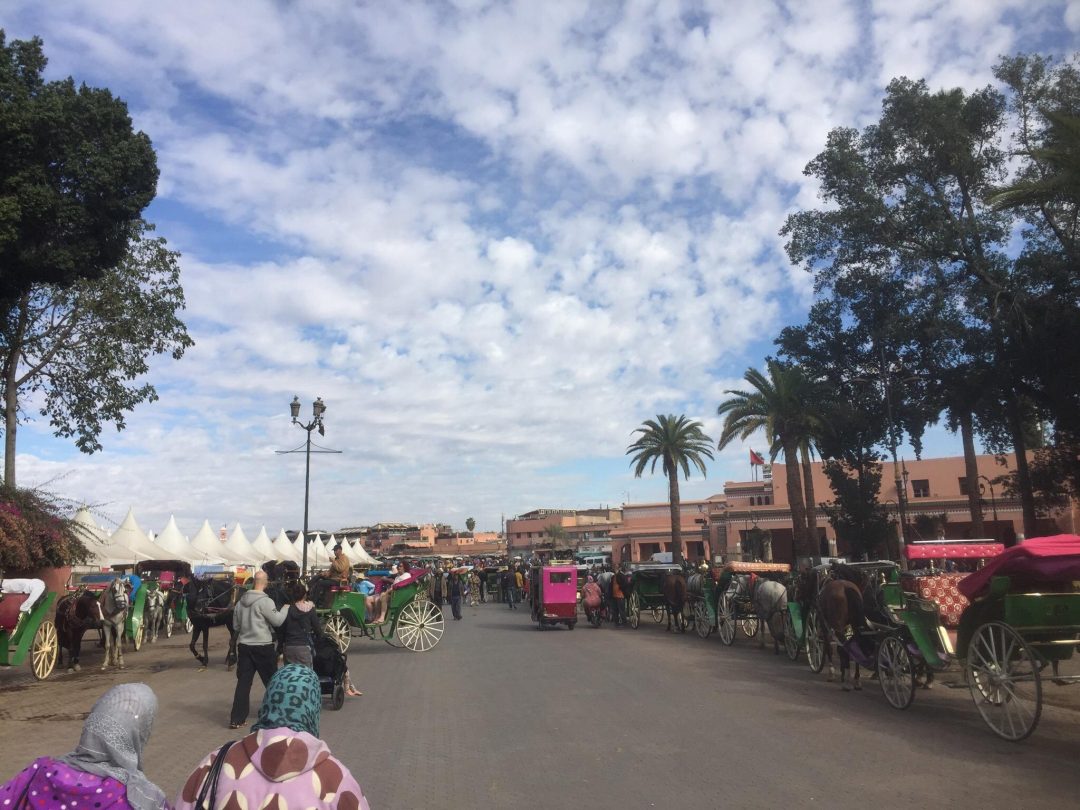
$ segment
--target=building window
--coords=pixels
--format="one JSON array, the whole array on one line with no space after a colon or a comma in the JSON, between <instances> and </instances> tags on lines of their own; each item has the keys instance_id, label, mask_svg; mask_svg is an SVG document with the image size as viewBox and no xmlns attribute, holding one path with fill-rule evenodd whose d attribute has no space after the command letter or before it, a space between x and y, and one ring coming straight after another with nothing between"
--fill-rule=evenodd
<instances>
[{"instance_id":1,"label":"building window","mask_svg":"<svg viewBox=\"0 0 1080 810\"><path fill-rule=\"evenodd\" d=\"M771 505L772 501L771 496L765 496L765 504L767 505Z\"/></svg>"},{"instance_id":2,"label":"building window","mask_svg":"<svg viewBox=\"0 0 1080 810\"><path fill-rule=\"evenodd\" d=\"M965 496L969 494L968 490L967 481L967 477L958 477L958 483L960 495Z\"/></svg>"},{"instance_id":3,"label":"building window","mask_svg":"<svg viewBox=\"0 0 1080 810\"><path fill-rule=\"evenodd\" d=\"M911 481L912 489L912 497L917 498L926 498L930 496L930 489L928 479L914 479Z\"/></svg>"}]
</instances>

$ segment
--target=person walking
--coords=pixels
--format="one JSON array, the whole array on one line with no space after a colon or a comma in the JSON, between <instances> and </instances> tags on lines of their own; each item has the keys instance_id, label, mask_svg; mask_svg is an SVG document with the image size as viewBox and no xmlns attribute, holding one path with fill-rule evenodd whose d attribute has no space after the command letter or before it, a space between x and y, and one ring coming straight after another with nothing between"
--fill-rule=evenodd
<instances>
[{"instance_id":1,"label":"person walking","mask_svg":"<svg viewBox=\"0 0 1080 810\"><path fill-rule=\"evenodd\" d=\"M454 620L461 620L462 585L461 578L459 574L450 573L447 585L447 592Z\"/></svg>"},{"instance_id":2,"label":"person walking","mask_svg":"<svg viewBox=\"0 0 1080 810\"><path fill-rule=\"evenodd\" d=\"M287 619L289 612L289 605L275 610L274 602L265 592L268 581L268 575L260 569L254 576L252 590L244 594L234 612L234 626L237 636L237 682L230 717L230 728L237 729L246 723L249 710L250 690L255 674L259 675L265 687L276 670L277 659L272 628L280 627Z\"/></svg>"},{"instance_id":3,"label":"person walking","mask_svg":"<svg viewBox=\"0 0 1080 810\"><path fill-rule=\"evenodd\" d=\"M444 583L443 570L441 565L437 565L432 575L431 584L431 598L434 604L441 609L444 603Z\"/></svg>"},{"instance_id":4,"label":"person walking","mask_svg":"<svg viewBox=\"0 0 1080 810\"><path fill-rule=\"evenodd\" d=\"M516 600L520 603L524 589L524 577L519 565L514 567L514 571L512 585Z\"/></svg>"},{"instance_id":5,"label":"person walking","mask_svg":"<svg viewBox=\"0 0 1080 810\"><path fill-rule=\"evenodd\" d=\"M611 583L612 595L614 606L614 619L616 627L624 625L626 620L625 607L625 595L621 576L614 576Z\"/></svg>"},{"instance_id":6,"label":"person walking","mask_svg":"<svg viewBox=\"0 0 1080 810\"><path fill-rule=\"evenodd\" d=\"M502 580L502 585L508 606L511 610L516 609L515 602L514 584L515 580L514 574L512 570L508 569L503 575Z\"/></svg>"},{"instance_id":7,"label":"person walking","mask_svg":"<svg viewBox=\"0 0 1080 810\"><path fill-rule=\"evenodd\" d=\"M287 618L283 626L284 644L284 660L286 664L298 664L309 667L313 667L313 651L315 639L324 633L313 603L306 600L307 589L301 582L295 582L288 585L287 592L290 603Z\"/></svg>"}]
</instances>

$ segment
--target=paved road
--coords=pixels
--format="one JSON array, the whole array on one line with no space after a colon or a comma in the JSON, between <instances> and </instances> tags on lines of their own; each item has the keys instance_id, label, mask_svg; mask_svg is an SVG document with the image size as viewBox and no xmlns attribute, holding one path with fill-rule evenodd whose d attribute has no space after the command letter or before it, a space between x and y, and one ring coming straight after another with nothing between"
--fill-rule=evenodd
<instances>
[{"instance_id":1,"label":"paved road","mask_svg":"<svg viewBox=\"0 0 1080 810\"><path fill-rule=\"evenodd\" d=\"M964 808L1075 807L1080 786L1080 713L1050 707L1034 737L1018 746L996 740L982 723L966 692L941 689L920 693L907 713L889 709L873 681L860 693L844 693L807 669L742 641L726 649L717 640L669 634L649 623L637 631L587 627L538 633L524 611L488 605L466 610L463 622L449 622L442 644L427 654L414 654L371 641L355 640L349 663L365 697L349 700L340 712L323 711L323 737L356 775L374 808L498 808L534 806L608 808L739 807L902 808L951 805ZM199 674L179 639L128 656L129 669L121 675L88 671L33 684L22 672L0 672L0 777L7 778L36 754L65 752L75 743L84 713L107 686L120 680L144 680L156 690L163 704L146 759L147 772L172 794L198 758L230 736L226 723L233 679L220 663L224 636L217 636L215 668Z\"/></svg>"}]
</instances>

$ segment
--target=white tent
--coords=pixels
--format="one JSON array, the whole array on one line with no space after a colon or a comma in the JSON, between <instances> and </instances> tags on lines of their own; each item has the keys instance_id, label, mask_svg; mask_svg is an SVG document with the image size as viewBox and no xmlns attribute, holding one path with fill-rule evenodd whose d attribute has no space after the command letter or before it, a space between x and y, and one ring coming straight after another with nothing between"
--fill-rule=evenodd
<instances>
[{"instance_id":1,"label":"white tent","mask_svg":"<svg viewBox=\"0 0 1080 810\"><path fill-rule=\"evenodd\" d=\"M85 506L77 510L73 520L77 535L91 555L86 565L99 568L110 565L108 552L109 540L108 534L99 526L95 523L89 509Z\"/></svg>"},{"instance_id":2,"label":"white tent","mask_svg":"<svg viewBox=\"0 0 1080 810\"><path fill-rule=\"evenodd\" d=\"M297 561L296 548L293 542L289 540L285 530L282 528L272 544L276 554L276 559Z\"/></svg>"},{"instance_id":3,"label":"white tent","mask_svg":"<svg viewBox=\"0 0 1080 810\"><path fill-rule=\"evenodd\" d=\"M244 563L248 565L257 565L263 561L257 551L252 547L239 523L238 523L228 538L224 545L227 551L233 554Z\"/></svg>"},{"instance_id":4,"label":"white tent","mask_svg":"<svg viewBox=\"0 0 1080 810\"><path fill-rule=\"evenodd\" d=\"M361 542L357 541L352 548L353 556L356 560L356 564L376 567L381 564L371 556L364 548Z\"/></svg>"},{"instance_id":5,"label":"white tent","mask_svg":"<svg viewBox=\"0 0 1080 810\"><path fill-rule=\"evenodd\" d=\"M124 520L110 538L110 545L107 555L116 562L136 562L144 560L158 558L161 553L160 549L152 544L146 537L138 525L131 507Z\"/></svg>"},{"instance_id":6,"label":"white tent","mask_svg":"<svg viewBox=\"0 0 1080 810\"><path fill-rule=\"evenodd\" d=\"M254 550L259 554L261 558L260 562L278 559L277 551L271 542L267 534L265 526L262 526L254 541L251 544Z\"/></svg>"},{"instance_id":7,"label":"white tent","mask_svg":"<svg viewBox=\"0 0 1080 810\"><path fill-rule=\"evenodd\" d=\"M238 562L227 551L215 532L211 528L207 519L196 534L191 540L190 544L195 553L201 557L199 561L205 563Z\"/></svg>"},{"instance_id":8,"label":"white tent","mask_svg":"<svg viewBox=\"0 0 1080 810\"><path fill-rule=\"evenodd\" d=\"M166 526L153 542L163 550L163 558L180 560L190 563L201 561L203 555L191 547L190 543L184 538L177 526L174 516L171 516Z\"/></svg>"},{"instance_id":9,"label":"white tent","mask_svg":"<svg viewBox=\"0 0 1080 810\"><path fill-rule=\"evenodd\" d=\"M308 545L307 558L307 565L309 569L316 568L328 568L330 564L331 558L322 540L321 535L317 533Z\"/></svg>"}]
</instances>

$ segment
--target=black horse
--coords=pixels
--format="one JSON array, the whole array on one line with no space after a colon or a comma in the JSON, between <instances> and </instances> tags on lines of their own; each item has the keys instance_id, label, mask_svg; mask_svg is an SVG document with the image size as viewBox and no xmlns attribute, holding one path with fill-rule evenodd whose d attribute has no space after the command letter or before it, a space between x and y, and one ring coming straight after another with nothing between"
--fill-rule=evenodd
<instances>
[{"instance_id":1,"label":"black horse","mask_svg":"<svg viewBox=\"0 0 1080 810\"><path fill-rule=\"evenodd\" d=\"M184 586L184 594L187 601L188 617L193 627L189 649L205 670L209 663L208 650L209 631L211 627L224 626L228 629L230 636L226 664L230 671L236 663L236 638L233 622L233 612L237 587L228 581L193 579ZM201 634L202 638L202 656L197 652L196 645Z\"/></svg>"},{"instance_id":2,"label":"black horse","mask_svg":"<svg viewBox=\"0 0 1080 810\"><path fill-rule=\"evenodd\" d=\"M67 649L69 656L68 672L80 671L81 646L84 633L91 629L100 630L102 626L101 615L97 595L84 589L77 592L65 595L56 603L56 625L60 648L58 664L63 665L63 651Z\"/></svg>"}]
</instances>

